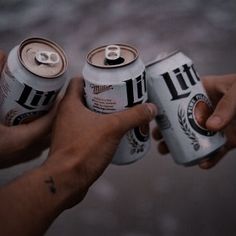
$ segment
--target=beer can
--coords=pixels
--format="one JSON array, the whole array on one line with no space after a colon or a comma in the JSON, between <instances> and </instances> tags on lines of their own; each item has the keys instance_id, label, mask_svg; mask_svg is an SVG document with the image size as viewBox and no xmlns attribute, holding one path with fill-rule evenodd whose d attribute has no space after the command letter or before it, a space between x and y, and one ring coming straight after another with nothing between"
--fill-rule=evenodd
<instances>
[{"instance_id":1,"label":"beer can","mask_svg":"<svg viewBox=\"0 0 236 236\"><path fill-rule=\"evenodd\" d=\"M147 101L147 88L144 64L140 58L136 49L127 45L117 44L115 45L108 45L97 48L88 53L87 57L87 61L83 69L83 74L85 82L85 98L88 108L95 112L108 114L124 110L128 108ZM149 127L148 125L144 127L138 127L127 132L125 136L123 137L116 153L112 161L113 164L122 165L134 162L142 158L148 151L150 147L149 131Z\"/></svg>"},{"instance_id":2,"label":"beer can","mask_svg":"<svg viewBox=\"0 0 236 236\"><path fill-rule=\"evenodd\" d=\"M27 123L46 113L53 104L57 95L65 83L65 73L68 63L63 49L55 43L46 39L40 38L30 38L25 40L19 45L15 46L10 52L2 72L0 82L0 122L9 126Z\"/></svg>"},{"instance_id":3,"label":"beer can","mask_svg":"<svg viewBox=\"0 0 236 236\"><path fill-rule=\"evenodd\" d=\"M187 166L198 164L203 160L213 158L216 153L224 144L226 140L222 132L214 132L207 129L205 124L208 118L211 114L213 110L212 105L209 99L198 75L191 59L181 52L176 51L160 59L156 60L150 63L146 66L148 84L149 100L154 103L159 107L159 115L155 118L161 131L164 139L176 163Z\"/></svg>"}]
</instances>

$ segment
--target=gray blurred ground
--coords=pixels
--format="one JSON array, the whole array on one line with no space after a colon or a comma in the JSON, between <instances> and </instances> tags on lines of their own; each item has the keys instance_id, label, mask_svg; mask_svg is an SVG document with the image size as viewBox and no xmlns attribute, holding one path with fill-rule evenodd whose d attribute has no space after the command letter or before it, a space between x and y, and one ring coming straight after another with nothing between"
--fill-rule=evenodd
<instances>
[{"instance_id":1,"label":"gray blurred ground","mask_svg":"<svg viewBox=\"0 0 236 236\"><path fill-rule=\"evenodd\" d=\"M231 73L236 71L236 0L181 0L177 1L165 0L140 0L136 1L128 0L113 1L103 0L54 0L41 1L31 0L0 0L0 47L7 52L15 45L25 38L31 36L41 36L54 40L63 46L69 57L70 65L69 71L70 76L81 72L86 54L90 49L104 44L117 42L130 44L139 49L141 57L146 62L154 58L159 53L179 48L193 59L200 75ZM104 174L90 190L85 200L79 205L63 213L54 223L45 236L72 236L76 235L91 236L154 236L158 235L165 236L186 235L207 236L236 235L236 163L235 152L230 153L217 167L209 171L202 171L198 167L186 168L175 164L170 156L162 157L156 152L156 143L153 143L150 153L142 160L134 164L122 167L110 166ZM40 159L31 163L0 171L0 183L3 184L33 166L40 164L45 159L46 153Z\"/></svg>"}]
</instances>

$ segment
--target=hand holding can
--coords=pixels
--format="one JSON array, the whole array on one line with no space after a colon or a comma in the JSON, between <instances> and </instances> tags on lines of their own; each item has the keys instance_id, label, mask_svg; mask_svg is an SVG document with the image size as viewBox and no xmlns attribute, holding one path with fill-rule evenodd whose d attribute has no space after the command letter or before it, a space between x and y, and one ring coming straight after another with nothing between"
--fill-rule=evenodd
<instances>
[{"instance_id":1,"label":"hand holding can","mask_svg":"<svg viewBox=\"0 0 236 236\"><path fill-rule=\"evenodd\" d=\"M23 162L28 161L32 159L41 155L42 151L49 147L50 141L50 133L54 120L57 110L57 104L55 104L51 110L45 115L29 123L21 125L13 126L6 126L0 123L0 168L5 168ZM2 71L5 61L6 57L4 53L0 50L0 71Z\"/></svg>"},{"instance_id":2,"label":"hand holding can","mask_svg":"<svg viewBox=\"0 0 236 236\"><path fill-rule=\"evenodd\" d=\"M132 47L125 45L107 45L95 49L90 52L87 57L87 62L84 67L83 72L85 83L85 98L88 108L96 112L103 113L112 113L124 110L147 101L147 88L145 72L145 67L138 55L137 50ZM146 126L135 128L127 132L127 133L121 141L120 145L112 161L112 163L120 165L131 163L140 159L148 152L150 146L149 131L148 123Z\"/></svg>"},{"instance_id":3,"label":"hand holding can","mask_svg":"<svg viewBox=\"0 0 236 236\"><path fill-rule=\"evenodd\" d=\"M64 51L58 45L51 41L41 38L31 38L23 41L23 42L12 49L9 54L1 76L0 85L0 94L1 98L0 103L0 122L8 126L21 124L22 123L27 123L46 113L52 106L59 92L65 83L65 73L68 63Z\"/></svg>"},{"instance_id":4,"label":"hand holding can","mask_svg":"<svg viewBox=\"0 0 236 236\"><path fill-rule=\"evenodd\" d=\"M150 101L157 104L161 114L156 119L166 143L176 163L188 166L194 165L199 163L203 160L211 158L221 149L225 142L225 136L220 132L215 132L207 129L206 122L213 110L211 103L203 87L199 77L195 70L192 61L187 56L180 52L175 52L163 58L150 63L147 67L148 83L149 95Z\"/></svg>"}]
</instances>

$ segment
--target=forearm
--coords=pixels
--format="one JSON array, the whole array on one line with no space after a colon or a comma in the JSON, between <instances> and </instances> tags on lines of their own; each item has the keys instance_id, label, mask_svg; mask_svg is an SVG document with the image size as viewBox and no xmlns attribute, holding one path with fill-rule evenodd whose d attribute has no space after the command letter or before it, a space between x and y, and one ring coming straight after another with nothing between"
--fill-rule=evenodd
<instances>
[{"instance_id":1,"label":"forearm","mask_svg":"<svg viewBox=\"0 0 236 236\"><path fill-rule=\"evenodd\" d=\"M55 168L48 168L48 166L43 166L26 174L8 185L0 189L0 234L3 235L43 235L53 221L64 209L68 207L68 201L70 201L71 194L71 190L67 180L63 172L69 171Z\"/></svg>"},{"instance_id":2,"label":"forearm","mask_svg":"<svg viewBox=\"0 0 236 236\"><path fill-rule=\"evenodd\" d=\"M50 136L48 136L43 139L36 142L33 145L29 146L20 146L16 148L15 146L8 143L8 145L2 143L2 140L0 140L0 169L9 167L20 163L27 162L40 156L41 156L42 152L48 148L49 146L50 140Z\"/></svg>"}]
</instances>

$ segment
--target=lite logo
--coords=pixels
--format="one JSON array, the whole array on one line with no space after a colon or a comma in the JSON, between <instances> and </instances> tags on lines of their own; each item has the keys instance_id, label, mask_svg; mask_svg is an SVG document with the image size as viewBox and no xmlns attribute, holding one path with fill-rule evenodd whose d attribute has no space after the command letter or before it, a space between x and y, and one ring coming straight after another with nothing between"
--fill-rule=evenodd
<instances>
[{"instance_id":1,"label":"lite logo","mask_svg":"<svg viewBox=\"0 0 236 236\"><path fill-rule=\"evenodd\" d=\"M172 97L171 100L175 100L184 98L189 96L191 92L191 87L197 84L200 80L200 79L195 70L193 66L194 65L190 65L184 64L182 67L174 69L172 72L167 72L163 74L162 75L162 79L163 78L169 90Z\"/></svg>"},{"instance_id":2,"label":"lite logo","mask_svg":"<svg viewBox=\"0 0 236 236\"><path fill-rule=\"evenodd\" d=\"M45 92L37 90L35 90L31 87L25 84L19 99L15 101L17 102L17 103L27 109L32 110L38 107L39 106L46 106L52 103L55 99L59 91L49 91Z\"/></svg>"},{"instance_id":3,"label":"lite logo","mask_svg":"<svg viewBox=\"0 0 236 236\"><path fill-rule=\"evenodd\" d=\"M143 103L147 98L147 90L146 77L145 70L141 75L134 79L131 79L124 81L126 83L127 97L127 103L126 107L131 107L135 105Z\"/></svg>"}]
</instances>

